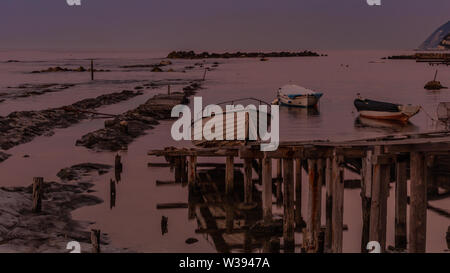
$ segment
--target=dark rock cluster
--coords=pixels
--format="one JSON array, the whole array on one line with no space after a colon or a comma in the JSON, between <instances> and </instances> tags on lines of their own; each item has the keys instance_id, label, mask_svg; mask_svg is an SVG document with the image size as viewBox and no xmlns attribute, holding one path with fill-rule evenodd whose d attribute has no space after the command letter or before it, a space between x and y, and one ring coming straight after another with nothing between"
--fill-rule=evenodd
<instances>
[{"instance_id":1,"label":"dark rock cluster","mask_svg":"<svg viewBox=\"0 0 450 273\"><path fill-rule=\"evenodd\" d=\"M172 59L197 59L220 58L259 58L282 57L315 57L322 56L317 53L311 51L291 52L272 52L268 53L260 52L251 52L219 53L213 53L205 52L197 54L193 51L174 51L168 54L167 58Z\"/></svg>"}]
</instances>

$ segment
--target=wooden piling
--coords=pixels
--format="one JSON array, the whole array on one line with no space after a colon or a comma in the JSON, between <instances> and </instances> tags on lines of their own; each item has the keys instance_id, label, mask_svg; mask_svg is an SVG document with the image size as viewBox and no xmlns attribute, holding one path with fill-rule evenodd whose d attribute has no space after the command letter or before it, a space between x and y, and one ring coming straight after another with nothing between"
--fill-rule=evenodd
<instances>
[{"instance_id":1,"label":"wooden piling","mask_svg":"<svg viewBox=\"0 0 450 273\"><path fill-rule=\"evenodd\" d=\"M93 82L94 78L94 61L95 60L91 59L90 67L91 73L91 79Z\"/></svg>"},{"instance_id":2,"label":"wooden piling","mask_svg":"<svg viewBox=\"0 0 450 273\"><path fill-rule=\"evenodd\" d=\"M278 159L276 160L277 164L276 189L276 194L277 206L280 207L283 205L283 195L282 190L283 176L282 171L283 167L283 163L282 159Z\"/></svg>"},{"instance_id":3,"label":"wooden piling","mask_svg":"<svg viewBox=\"0 0 450 273\"><path fill-rule=\"evenodd\" d=\"M385 164L381 164L379 159L382 155L383 147L376 146L374 156L376 162L373 162L373 171L372 194L370 218L370 223L369 240L379 242L381 246L381 251L385 253L386 247L386 233L387 211L387 202L389 186L390 174L390 166Z\"/></svg>"},{"instance_id":4,"label":"wooden piling","mask_svg":"<svg viewBox=\"0 0 450 273\"><path fill-rule=\"evenodd\" d=\"M410 167L411 172L410 197L409 238L409 253L424 253L426 249L426 239L427 207L427 187L425 173L426 164L425 161L425 155L420 152L411 152Z\"/></svg>"},{"instance_id":5,"label":"wooden piling","mask_svg":"<svg viewBox=\"0 0 450 273\"><path fill-rule=\"evenodd\" d=\"M332 158L326 158L325 177L326 188L325 219L326 219L324 239L324 252L328 253L331 252L332 244L332 213L333 191L332 168Z\"/></svg>"},{"instance_id":6,"label":"wooden piling","mask_svg":"<svg viewBox=\"0 0 450 273\"><path fill-rule=\"evenodd\" d=\"M121 156L118 154L116 154L115 159L115 171L118 172L122 172L123 166L121 162Z\"/></svg>"},{"instance_id":7,"label":"wooden piling","mask_svg":"<svg viewBox=\"0 0 450 273\"><path fill-rule=\"evenodd\" d=\"M332 181L333 185L332 212L332 253L342 253L343 239L343 214L344 192L344 170L342 166L343 158L342 156L339 156L335 153L333 157L332 166Z\"/></svg>"},{"instance_id":8,"label":"wooden piling","mask_svg":"<svg viewBox=\"0 0 450 273\"><path fill-rule=\"evenodd\" d=\"M168 90L167 88L168 91L168 95L171 95L171 85L168 85Z\"/></svg>"},{"instance_id":9,"label":"wooden piling","mask_svg":"<svg viewBox=\"0 0 450 273\"><path fill-rule=\"evenodd\" d=\"M44 182L42 177L37 177L33 178L33 184L32 203L32 212L37 213L41 212L42 208L42 204L43 186Z\"/></svg>"},{"instance_id":10,"label":"wooden piling","mask_svg":"<svg viewBox=\"0 0 450 273\"><path fill-rule=\"evenodd\" d=\"M304 225L304 221L302 215L302 163L300 158L296 158L295 161L295 217L296 227L297 231L302 229Z\"/></svg>"},{"instance_id":11,"label":"wooden piling","mask_svg":"<svg viewBox=\"0 0 450 273\"><path fill-rule=\"evenodd\" d=\"M396 176L395 199L395 247L398 249L406 249L407 243L407 186L407 161L403 158L398 158L396 164Z\"/></svg>"},{"instance_id":12,"label":"wooden piling","mask_svg":"<svg viewBox=\"0 0 450 273\"><path fill-rule=\"evenodd\" d=\"M263 191L262 195L263 205L263 213L264 223L269 225L272 221L272 161L270 158L264 157L262 160L262 177Z\"/></svg>"},{"instance_id":13,"label":"wooden piling","mask_svg":"<svg viewBox=\"0 0 450 273\"><path fill-rule=\"evenodd\" d=\"M116 200L116 184L114 180L112 179L110 179L110 208L111 210L114 206L115 208Z\"/></svg>"},{"instance_id":14,"label":"wooden piling","mask_svg":"<svg viewBox=\"0 0 450 273\"><path fill-rule=\"evenodd\" d=\"M196 175L197 161L197 157L195 156L190 156L188 165L188 184L190 189L194 188L196 184Z\"/></svg>"},{"instance_id":15,"label":"wooden piling","mask_svg":"<svg viewBox=\"0 0 450 273\"><path fill-rule=\"evenodd\" d=\"M318 237L320 229L321 223L321 182L323 178L324 172L323 167L323 163L322 159L314 160L316 159L309 159L308 162L309 189L308 200L308 205L307 232L308 243L307 252L317 252L318 248Z\"/></svg>"},{"instance_id":16,"label":"wooden piling","mask_svg":"<svg viewBox=\"0 0 450 273\"><path fill-rule=\"evenodd\" d=\"M252 163L250 158L245 158L244 161L244 203L249 204L253 202L253 190L252 171Z\"/></svg>"},{"instance_id":17,"label":"wooden piling","mask_svg":"<svg viewBox=\"0 0 450 273\"><path fill-rule=\"evenodd\" d=\"M180 164L181 174L181 181L183 186L186 186L188 183L188 172L187 167L188 163L187 162L187 157L185 156L183 156L179 159L181 160Z\"/></svg>"},{"instance_id":18,"label":"wooden piling","mask_svg":"<svg viewBox=\"0 0 450 273\"><path fill-rule=\"evenodd\" d=\"M100 253L101 251L101 231L96 229L92 229L91 232L91 239L92 249L92 253Z\"/></svg>"},{"instance_id":19,"label":"wooden piling","mask_svg":"<svg viewBox=\"0 0 450 273\"><path fill-rule=\"evenodd\" d=\"M177 183L181 183L182 181L181 157L179 156L178 156L174 158L175 165L174 163L175 171L175 180Z\"/></svg>"},{"instance_id":20,"label":"wooden piling","mask_svg":"<svg viewBox=\"0 0 450 273\"><path fill-rule=\"evenodd\" d=\"M295 227L294 214L294 178L293 174L294 170L294 164L292 158L283 159L284 174L283 183L284 194L283 203L284 207L283 228L283 232L284 246L285 252L294 252L295 247L294 232Z\"/></svg>"},{"instance_id":21,"label":"wooden piling","mask_svg":"<svg viewBox=\"0 0 450 273\"><path fill-rule=\"evenodd\" d=\"M234 189L234 157L230 156L227 156L226 161L226 179L225 177L226 183L226 194L232 194Z\"/></svg>"},{"instance_id":22,"label":"wooden piling","mask_svg":"<svg viewBox=\"0 0 450 273\"><path fill-rule=\"evenodd\" d=\"M366 157L362 158L361 181L361 190L362 212L362 227L361 248L361 252L367 252L367 244L369 243L370 227L370 219L372 188L372 157L373 153L370 149L366 154Z\"/></svg>"}]
</instances>

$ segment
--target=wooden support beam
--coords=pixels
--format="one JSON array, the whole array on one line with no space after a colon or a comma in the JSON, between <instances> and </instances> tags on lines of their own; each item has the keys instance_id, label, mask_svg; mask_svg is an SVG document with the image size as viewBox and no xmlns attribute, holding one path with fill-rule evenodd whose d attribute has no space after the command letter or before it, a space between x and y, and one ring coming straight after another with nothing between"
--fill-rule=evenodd
<instances>
[{"instance_id":1,"label":"wooden support beam","mask_svg":"<svg viewBox=\"0 0 450 273\"><path fill-rule=\"evenodd\" d=\"M41 212L42 208L42 200L44 181L42 177L36 177L34 178L33 179L33 183L32 202L32 212L37 213Z\"/></svg>"},{"instance_id":2,"label":"wooden support beam","mask_svg":"<svg viewBox=\"0 0 450 273\"><path fill-rule=\"evenodd\" d=\"M406 249L407 243L407 186L407 164L406 160L396 161L396 176L395 199L395 247L399 249Z\"/></svg>"},{"instance_id":3,"label":"wooden support beam","mask_svg":"<svg viewBox=\"0 0 450 273\"><path fill-rule=\"evenodd\" d=\"M426 163L425 162L425 155L420 152L412 152L410 166L411 174L410 197L409 238L409 253L424 253L426 250L426 235L427 227L426 229L427 219L427 186L425 174Z\"/></svg>"},{"instance_id":4,"label":"wooden support beam","mask_svg":"<svg viewBox=\"0 0 450 273\"><path fill-rule=\"evenodd\" d=\"M302 216L302 163L300 158L296 158L295 161L295 218L296 228L297 230L301 230L304 226L305 224L304 220Z\"/></svg>"},{"instance_id":5,"label":"wooden support beam","mask_svg":"<svg viewBox=\"0 0 450 273\"><path fill-rule=\"evenodd\" d=\"M282 169L283 163L282 159L276 159L277 164L276 189L276 194L277 206L280 207L283 205L283 197L282 188L283 178Z\"/></svg>"},{"instance_id":6,"label":"wooden support beam","mask_svg":"<svg viewBox=\"0 0 450 273\"><path fill-rule=\"evenodd\" d=\"M325 213L325 217L326 221L325 226L324 248L324 252L328 253L331 252L332 244L332 214L333 194L333 190L332 167L332 159L328 157L326 160L325 175L326 190Z\"/></svg>"},{"instance_id":7,"label":"wooden support beam","mask_svg":"<svg viewBox=\"0 0 450 273\"><path fill-rule=\"evenodd\" d=\"M343 162L343 157L341 156L334 155L332 162L332 178L333 188L332 211L332 253L342 253L343 239L343 214L344 192L344 167L342 166Z\"/></svg>"},{"instance_id":8,"label":"wooden support beam","mask_svg":"<svg viewBox=\"0 0 450 273\"><path fill-rule=\"evenodd\" d=\"M283 202L284 211L283 224L283 233L285 252L294 252L295 247L294 232L295 227L294 214L294 174L294 164L292 158L283 159L283 171L284 175L283 182L284 195Z\"/></svg>"},{"instance_id":9,"label":"wooden support beam","mask_svg":"<svg viewBox=\"0 0 450 273\"><path fill-rule=\"evenodd\" d=\"M263 191L262 195L263 205L263 212L264 224L268 224L272 222L272 161L271 159L266 157L267 158L262 159L262 177Z\"/></svg>"},{"instance_id":10,"label":"wooden support beam","mask_svg":"<svg viewBox=\"0 0 450 273\"><path fill-rule=\"evenodd\" d=\"M361 252L367 252L367 244L369 243L370 231L370 216L372 197L372 185L373 171L372 156L372 152L370 149L362 160L361 179L361 190L362 212L362 216L363 224L362 228L361 247Z\"/></svg>"},{"instance_id":11,"label":"wooden support beam","mask_svg":"<svg viewBox=\"0 0 450 273\"><path fill-rule=\"evenodd\" d=\"M181 183L182 181L182 176L181 171L182 173L181 166L181 158L182 157L178 156L174 158L175 166L174 165L175 171L175 181Z\"/></svg>"},{"instance_id":12,"label":"wooden support beam","mask_svg":"<svg viewBox=\"0 0 450 273\"><path fill-rule=\"evenodd\" d=\"M253 202L253 188L252 171L253 173L252 166L252 160L248 158L245 158L244 161L244 201L247 205Z\"/></svg>"},{"instance_id":13,"label":"wooden support beam","mask_svg":"<svg viewBox=\"0 0 450 273\"><path fill-rule=\"evenodd\" d=\"M379 242L381 246L381 251L385 253L386 247L386 233L387 211L387 200L389 192L390 166L386 165L374 164L373 167L372 198L371 203L369 240ZM380 145L375 148L375 157L382 154L383 149Z\"/></svg>"},{"instance_id":14,"label":"wooden support beam","mask_svg":"<svg viewBox=\"0 0 450 273\"><path fill-rule=\"evenodd\" d=\"M229 155L226 159L226 176L225 180L226 186L225 188L226 194L233 194L234 186L234 157L230 156Z\"/></svg>"}]
</instances>

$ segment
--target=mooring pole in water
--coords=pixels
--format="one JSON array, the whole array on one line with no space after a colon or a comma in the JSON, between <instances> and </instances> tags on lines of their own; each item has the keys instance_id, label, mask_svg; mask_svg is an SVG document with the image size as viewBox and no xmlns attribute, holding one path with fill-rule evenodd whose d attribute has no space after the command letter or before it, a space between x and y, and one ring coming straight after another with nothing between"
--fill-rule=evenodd
<instances>
[{"instance_id":1,"label":"mooring pole in water","mask_svg":"<svg viewBox=\"0 0 450 273\"><path fill-rule=\"evenodd\" d=\"M252 160L249 158L245 158L244 161L244 202L245 204L249 204L253 202L253 190L252 171Z\"/></svg>"},{"instance_id":2,"label":"mooring pole in water","mask_svg":"<svg viewBox=\"0 0 450 273\"><path fill-rule=\"evenodd\" d=\"M121 161L121 157L120 154L116 154L115 159L115 170L119 172L122 172L122 168L123 168Z\"/></svg>"},{"instance_id":3,"label":"mooring pole in water","mask_svg":"<svg viewBox=\"0 0 450 273\"><path fill-rule=\"evenodd\" d=\"M342 253L343 239L343 218L344 184L344 168L342 167L343 157L337 155L335 150L332 162L332 181L333 185L332 212L332 253Z\"/></svg>"},{"instance_id":4,"label":"mooring pole in water","mask_svg":"<svg viewBox=\"0 0 450 273\"><path fill-rule=\"evenodd\" d=\"M396 162L396 174L395 197L395 247L399 249L406 249L407 245L407 181L407 162L405 156L398 156Z\"/></svg>"},{"instance_id":5,"label":"mooring pole in water","mask_svg":"<svg viewBox=\"0 0 450 273\"><path fill-rule=\"evenodd\" d=\"M300 230L303 227L304 221L302 217L302 211L301 213L302 203L302 163L300 158L296 158L295 161L295 215L296 229Z\"/></svg>"},{"instance_id":6,"label":"mooring pole in water","mask_svg":"<svg viewBox=\"0 0 450 273\"><path fill-rule=\"evenodd\" d=\"M325 163L325 185L326 189L325 212L325 226L326 226L324 234L324 252L328 253L331 252L332 241L332 199L333 194L332 167L332 160L328 156Z\"/></svg>"},{"instance_id":7,"label":"mooring pole in water","mask_svg":"<svg viewBox=\"0 0 450 273\"><path fill-rule=\"evenodd\" d=\"M37 213L41 212L42 208L42 199L43 183L44 183L42 177L37 177L33 178L33 186L32 201L33 199L32 206L32 212Z\"/></svg>"},{"instance_id":8,"label":"mooring pole in water","mask_svg":"<svg viewBox=\"0 0 450 273\"><path fill-rule=\"evenodd\" d=\"M270 157L269 159L265 153L264 158L261 159L262 163L262 176L263 192L262 196L263 202L263 212L264 224L270 224L272 221L272 161Z\"/></svg>"},{"instance_id":9,"label":"mooring pole in water","mask_svg":"<svg viewBox=\"0 0 450 273\"><path fill-rule=\"evenodd\" d=\"M277 206L280 207L283 205L283 200L282 185L283 179L282 168L283 163L282 159L278 159L276 160L277 164L277 170L276 189L276 194Z\"/></svg>"},{"instance_id":10,"label":"mooring pole in water","mask_svg":"<svg viewBox=\"0 0 450 273\"><path fill-rule=\"evenodd\" d=\"M427 212L427 187L425 173L425 157L424 153L418 152L411 152L410 172L411 171L410 197L409 240L409 253L424 253L426 249L426 234Z\"/></svg>"},{"instance_id":11,"label":"mooring pole in water","mask_svg":"<svg viewBox=\"0 0 450 273\"><path fill-rule=\"evenodd\" d=\"M91 239L92 249L92 253L100 253L101 251L100 247L101 243L100 239L101 235L101 231L96 229L92 229L91 232Z\"/></svg>"},{"instance_id":12,"label":"mooring pole in water","mask_svg":"<svg viewBox=\"0 0 450 273\"><path fill-rule=\"evenodd\" d=\"M205 81L207 72L207 68L205 68L202 81Z\"/></svg>"},{"instance_id":13,"label":"mooring pole in water","mask_svg":"<svg viewBox=\"0 0 450 273\"><path fill-rule=\"evenodd\" d=\"M227 156L226 161L226 175L225 179L226 187L226 194L228 195L233 194L234 186L234 157L232 156Z\"/></svg>"},{"instance_id":14,"label":"mooring pole in water","mask_svg":"<svg viewBox=\"0 0 450 273\"><path fill-rule=\"evenodd\" d=\"M90 68L91 72L91 79L93 82L94 78L94 61L95 60L91 59L90 67L92 68Z\"/></svg>"},{"instance_id":15,"label":"mooring pole in water","mask_svg":"<svg viewBox=\"0 0 450 273\"><path fill-rule=\"evenodd\" d=\"M295 229L294 206L294 175L293 177L294 168L293 157L283 159L284 174L283 185L284 190L283 207L284 207L283 228L284 248L285 252L294 252L295 248L295 244L294 233Z\"/></svg>"},{"instance_id":16,"label":"mooring pole in water","mask_svg":"<svg viewBox=\"0 0 450 273\"><path fill-rule=\"evenodd\" d=\"M366 152L366 157L362 158L361 181L361 190L362 212L363 224L362 228L361 243L361 252L363 253L367 252L367 245L369 241L370 233L370 217L372 194L372 181L373 175L372 156L373 154L371 150Z\"/></svg>"},{"instance_id":17,"label":"mooring pole in water","mask_svg":"<svg viewBox=\"0 0 450 273\"><path fill-rule=\"evenodd\" d=\"M172 86L168 85L168 95L171 95L171 87Z\"/></svg>"},{"instance_id":18,"label":"mooring pole in water","mask_svg":"<svg viewBox=\"0 0 450 273\"><path fill-rule=\"evenodd\" d=\"M386 246L386 233L387 211L387 200L389 192L390 166L383 161L383 146L376 146L374 155L373 170L372 195L370 218L370 228L369 241L375 241L380 243L382 252L385 252Z\"/></svg>"},{"instance_id":19,"label":"mooring pole in water","mask_svg":"<svg viewBox=\"0 0 450 273\"><path fill-rule=\"evenodd\" d=\"M436 81L438 72L438 70L436 70L434 78L434 81Z\"/></svg>"},{"instance_id":20,"label":"mooring pole in water","mask_svg":"<svg viewBox=\"0 0 450 273\"><path fill-rule=\"evenodd\" d=\"M115 208L116 200L116 184L114 180L112 179L110 179L110 208L111 210L114 206Z\"/></svg>"}]
</instances>

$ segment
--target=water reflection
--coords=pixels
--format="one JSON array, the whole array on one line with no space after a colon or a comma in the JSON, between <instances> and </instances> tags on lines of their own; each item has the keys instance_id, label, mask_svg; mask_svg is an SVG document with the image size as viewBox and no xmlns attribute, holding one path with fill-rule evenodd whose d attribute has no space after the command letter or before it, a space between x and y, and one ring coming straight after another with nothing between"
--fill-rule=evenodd
<instances>
[{"instance_id":1,"label":"water reflection","mask_svg":"<svg viewBox=\"0 0 450 273\"><path fill-rule=\"evenodd\" d=\"M420 129L415 125L410 122L406 123L399 122L395 121L383 120L372 119L359 116L359 117L354 120L355 128L360 129L374 129L375 131L390 132L399 132L404 133L415 132Z\"/></svg>"},{"instance_id":2,"label":"water reflection","mask_svg":"<svg viewBox=\"0 0 450 273\"><path fill-rule=\"evenodd\" d=\"M307 108L293 107L280 107L280 115L287 115L294 118L305 118L313 116L319 116L320 112L318 108L316 107Z\"/></svg>"}]
</instances>

